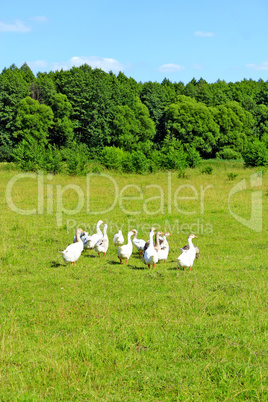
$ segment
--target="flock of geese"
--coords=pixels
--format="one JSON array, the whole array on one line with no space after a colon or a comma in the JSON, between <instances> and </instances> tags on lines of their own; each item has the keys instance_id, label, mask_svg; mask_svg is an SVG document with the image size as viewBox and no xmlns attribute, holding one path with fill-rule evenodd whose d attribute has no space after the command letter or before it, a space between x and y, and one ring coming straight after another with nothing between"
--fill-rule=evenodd
<instances>
[{"instance_id":1,"label":"flock of geese","mask_svg":"<svg viewBox=\"0 0 268 402\"><path fill-rule=\"evenodd\" d=\"M127 263L133 252L133 245L135 246L144 263L150 268L152 265L155 269L157 262L162 261L166 263L169 252L169 246L167 238L172 235L168 232L155 231L157 230L152 226L149 233L149 240L146 242L145 240L137 238L138 232L135 228L129 231L127 237L127 243L124 245L124 239L121 229L113 237L113 243L117 248L117 256L121 265L124 259ZM105 258L109 245L109 241L107 233L107 229L108 225L101 220L99 220L96 225L96 233L90 236L90 235L79 227L76 231L73 239L73 243L68 246L64 251L60 251L65 262L73 264L79 259L83 250L89 249L97 252L100 257L101 253ZM192 240L198 237L191 233L188 237L188 244L181 248L180 247L181 253L177 260L177 265L185 270L185 266L191 270L195 259L199 258L200 252L198 247L193 244ZM103 230L99 229L103 223Z\"/></svg>"}]
</instances>

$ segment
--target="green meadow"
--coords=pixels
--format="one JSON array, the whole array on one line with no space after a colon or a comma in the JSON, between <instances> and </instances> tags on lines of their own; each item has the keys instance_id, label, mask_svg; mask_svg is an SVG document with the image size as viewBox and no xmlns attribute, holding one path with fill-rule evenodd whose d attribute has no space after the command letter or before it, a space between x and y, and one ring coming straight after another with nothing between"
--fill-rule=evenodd
<instances>
[{"instance_id":1,"label":"green meadow","mask_svg":"<svg viewBox=\"0 0 268 402\"><path fill-rule=\"evenodd\" d=\"M236 401L268 401L268 299L267 294L268 272L268 172L255 169L245 169L241 162L215 161L202 162L201 167L187 170L182 176L175 171L141 175L104 171L100 174L89 174L83 177L19 172L7 164L0 164L1 190L0 206L1 216L0 289L0 401L7 401ZM151 225L173 234L169 238L170 252L166 265L162 262L151 270L143 263L135 249L127 265L120 265L111 238L121 228L126 240L129 229L138 229L138 237L147 240ZM59 252L72 242L76 227L81 227L93 235L98 219L102 219L108 224L109 248L105 258L99 258L95 251L84 251L74 266L65 264ZM195 261L191 271L178 269L176 261L191 232L198 237L194 242L201 250L200 258Z\"/></svg>"}]
</instances>

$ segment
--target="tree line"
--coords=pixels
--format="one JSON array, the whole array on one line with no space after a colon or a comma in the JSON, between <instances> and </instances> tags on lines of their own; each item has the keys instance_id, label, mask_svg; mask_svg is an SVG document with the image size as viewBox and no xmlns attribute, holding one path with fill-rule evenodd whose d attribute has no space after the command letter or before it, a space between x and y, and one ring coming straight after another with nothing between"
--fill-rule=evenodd
<instances>
[{"instance_id":1,"label":"tree line","mask_svg":"<svg viewBox=\"0 0 268 402\"><path fill-rule=\"evenodd\" d=\"M155 171L159 169L182 169L195 166L203 159L213 158L234 159L243 158L246 166L255 166L268 165L268 82L248 80L234 83L219 80L214 83L192 79L189 83L175 82L165 79L160 83L150 81L145 83L137 82L132 78L128 78L121 72L116 75L85 65L64 70L34 75L26 63L19 68L14 65L3 70L0 76L0 161L13 161L26 170L35 170L42 169L53 172L67 171L71 173L83 173L94 160L109 168L132 172Z\"/></svg>"}]
</instances>

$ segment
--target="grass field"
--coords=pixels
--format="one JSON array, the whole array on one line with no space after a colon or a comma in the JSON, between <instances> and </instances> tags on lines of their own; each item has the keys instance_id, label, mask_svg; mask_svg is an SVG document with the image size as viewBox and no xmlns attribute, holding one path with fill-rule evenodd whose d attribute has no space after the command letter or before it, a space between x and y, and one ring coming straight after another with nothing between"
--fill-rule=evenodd
<instances>
[{"instance_id":1,"label":"grass field","mask_svg":"<svg viewBox=\"0 0 268 402\"><path fill-rule=\"evenodd\" d=\"M162 172L150 175L133 175L108 172L84 177L21 173L4 164L0 165L1 186L0 317L0 401L95 401L268 401L268 300L267 293L268 271L268 172L243 168L240 162L206 161L202 167L213 166L212 174L202 174L200 168L187 171L185 177L179 178L177 172ZM126 239L128 230L136 227L139 237L147 240L151 225L162 230L171 232L169 257L166 265L159 263L155 269L148 270L135 251L127 265L120 265L112 241L113 235L121 228ZM110 245L105 259L99 258L95 252L85 251L74 266L65 264L59 251L72 242L75 228L79 226L93 234L99 218L107 222ZM176 259L180 253L178 248L184 246L191 231L198 236L194 243L201 249L201 257L195 262L191 272L178 269Z\"/></svg>"}]
</instances>

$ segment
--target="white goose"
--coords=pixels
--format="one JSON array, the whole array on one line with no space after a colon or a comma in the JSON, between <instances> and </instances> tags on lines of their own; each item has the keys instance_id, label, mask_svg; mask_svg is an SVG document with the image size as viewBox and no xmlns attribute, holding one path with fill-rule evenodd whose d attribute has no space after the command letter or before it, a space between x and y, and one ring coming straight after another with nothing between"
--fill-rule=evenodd
<instances>
[{"instance_id":1,"label":"white goose","mask_svg":"<svg viewBox=\"0 0 268 402\"><path fill-rule=\"evenodd\" d=\"M165 265L166 263L169 252L169 245L167 239L168 236L170 236L172 235L168 232L164 233L162 233L162 241L160 241L160 249L158 252L158 260L164 260Z\"/></svg>"},{"instance_id":2,"label":"white goose","mask_svg":"<svg viewBox=\"0 0 268 402\"><path fill-rule=\"evenodd\" d=\"M158 263L158 255L156 249L155 250L153 239L155 228L152 227L149 234L149 245L147 249L145 250L143 260L148 266L150 270L150 265L153 265L154 269L156 266L157 261Z\"/></svg>"},{"instance_id":3,"label":"white goose","mask_svg":"<svg viewBox=\"0 0 268 402\"><path fill-rule=\"evenodd\" d=\"M122 260L125 259L126 259L126 265L132 253L133 249L133 245L131 241L131 236L134 235L134 230L130 230L128 233L128 243L124 245L118 247L117 254L121 264L123 263Z\"/></svg>"},{"instance_id":4,"label":"white goose","mask_svg":"<svg viewBox=\"0 0 268 402\"><path fill-rule=\"evenodd\" d=\"M124 238L121 230L119 230L118 233L115 234L113 238L113 242L115 246L120 246L124 244Z\"/></svg>"},{"instance_id":5,"label":"white goose","mask_svg":"<svg viewBox=\"0 0 268 402\"><path fill-rule=\"evenodd\" d=\"M195 244L194 246L196 251L196 255L195 259L197 260L199 258L200 254L200 250ZM185 250L189 250L189 244L186 245L181 249Z\"/></svg>"},{"instance_id":6,"label":"white goose","mask_svg":"<svg viewBox=\"0 0 268 402\"><path fill-rule=\"evenodd\" d=\"M84 247L83 242L80 236L85 232L80 228L78 228L75 234L76 242L69 245L64 251L60 251L64 260L67 263L71 263L73 266L80 256L82 252Z\"/></svg>"},{"instance_id":7,"label":"white goose","mask_svg":"<svg viewBox=\"0 0 268 402\"><path fill-rule=\"evenodd\" d=\"M177 262L180 268L181 266L184 270L184 268L187 267L191 270L192 267L196 256L196 251L195 247L192 242L192 239L198 237L193 234L188 235L188 239L189 249L187 249L181 248L182 254L177 258Z\"/></svg>"},{"instance_id":8,"label":"white goose","mask_svg":"<svg viewBox=\"0 0 268 402\"><path fill-rule=\"evenodd\" d=\"M107 233L107 229L108 225L106 224L104 224L103 229L103 235L101 239L96 242L94 246L94 250L98 252L99 255L99 257L101 253L103 253L105 258L106 253L108 249L109 243L109 241Z\"/></svg>"},{"instance_id":9,"label":"white goose","mask_svg":"<svg viewBox=\"0 0 268 402\"><path fill-rule=\"evenodd\" d=\"M103 238L103 234L100 228L100 225L104 223L102 220L99 220L96 225L96 233L92 235L87 237L86 242L85 248L92 250L97 242L97 241L102 239Z\"/></svg>"},{"instance_id":10,"label":"white goose","mask_svg":"<svg viewBox=\"0 0 268 402\"><path fill-rule=\"evenodd\" d=\"M162 232L161 231L157 231L155 235L155 239L154 246L156 251L158 252L160 249L160 234L162 234ZM145 251L149 246L149 244L150 240L149 240L145 243L144 248L144 253ZM150 231L153 229L155 230L157 229L151 228Z\"/></svg>"},{"instance_id":11,"label":"white goose","mask_svg":"<svg viewBox=\"0 0 268 402\"><path fill-rule=\"evenodd\" d=\"M138 231L136 229L132 229L134 233L134 238L132 240L133 243L137 249L140 255L143 254L144 250L145 242L146 244L145 240L141 239L138 239L137 237Z\"/></svg>"},{"instance_id":12,"label":"white goose","mask_svg":"<svg viewBox=\"0 0 268 402\"><path fill-rule=\"evenodd\" d=\"M80 239L82 240L83 244L83 248L86 248L87 240L88 242L88 236L89 238L88 232L84 231L80 234ZM77 242L76 236L76 232L73 239L73 243Z\"/></svg>"}]
</instances>

